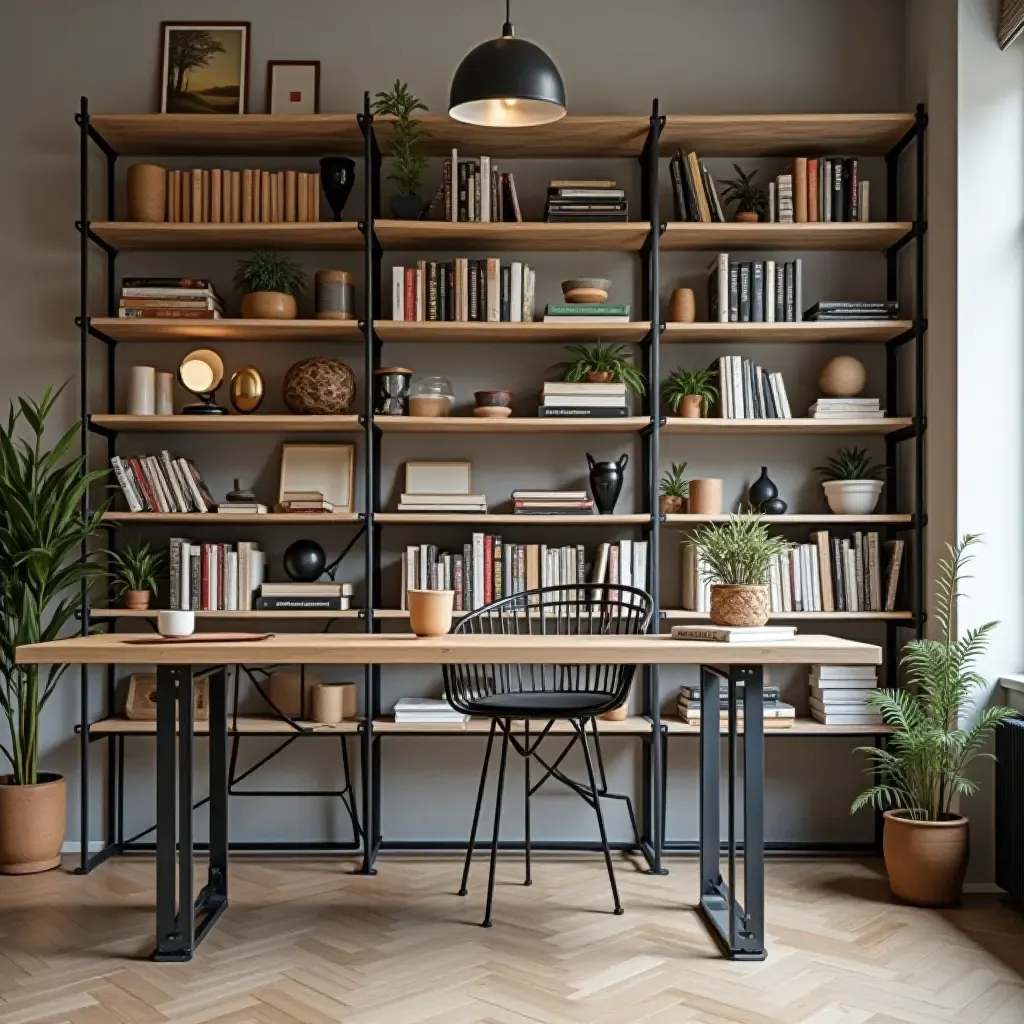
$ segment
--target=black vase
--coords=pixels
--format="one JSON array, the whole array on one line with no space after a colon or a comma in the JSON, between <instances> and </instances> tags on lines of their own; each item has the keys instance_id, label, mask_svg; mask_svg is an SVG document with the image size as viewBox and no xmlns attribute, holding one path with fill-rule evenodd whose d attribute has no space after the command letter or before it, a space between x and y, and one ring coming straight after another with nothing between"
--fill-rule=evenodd
<instances>
[{"instance_id":1,"label":"black vase","mask_svg":"<svg viewBox=\"0 0 1024 1024\"><path fill-rule=\"evenodd\" d=\"M596 462L588 452L587 458L590 469L590 485L596 507L600 514L612 514L622 488L624 477L624 470L628 462L628 454L623 454L617 462L607 461Z\"/></svg>"},{"instance_id":2,"label":"black vase","mask_svg":"<svg viewBox=\"0 0 1024 1024\"><path fill-rule=\"evenodd\" d=\"M326 557L324 549L315 541L305 539L296 541L289 545L284 554L283 565L286 574L293 580L297 582L312 582L317 580L323 571L326 563Z\"/></svg>"},{"instance_id":3,"label":"black vase","mask_svg":"<svg viewBox=\"0 0 1024 1024\"><path fill-rule=\"evenodd\" d=\"M759 511L765 503L778 497L778 489L768 476L767 467L762 467L761 475L750 487L748 493L748 499L751 506Z\"/></svg>"},{"instance_id":4,"label":"black vase","mask_svg":"<svg viewBox=\"0 0 1024 1024\"><path fill-rule=\"evenodd\" d=\"M346 157L329 157L320 158L320 175L322 188L334 215L332 220L340 222L342 212L354 186L355 178L355 161Z\"/></svg>"},{"instance_id":5,"label":"black vase","mask_svg":"<svg viewBox=\"0 0 1024 1024\"><path fill-rule=\"evenodd\" d=\"M397 219L412 220L421 219L424 211L424 204L422 199L417 195L410 196L406 195L392 197L391 202L392 212Z\"/></svg>"}]
</instances>

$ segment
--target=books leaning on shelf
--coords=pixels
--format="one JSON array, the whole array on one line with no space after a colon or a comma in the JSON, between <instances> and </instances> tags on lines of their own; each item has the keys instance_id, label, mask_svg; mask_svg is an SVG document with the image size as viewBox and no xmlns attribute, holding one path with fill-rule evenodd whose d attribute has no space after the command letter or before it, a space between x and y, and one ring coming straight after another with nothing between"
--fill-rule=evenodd
<instances>
[{"instance_id":1,"label":"books leaning on shelf","mask_svg":"<svg viewBox=\"0 0 1024 1024\"><path fill-rule=\"evenodd\" d=\"M253 593L261 587L264 568L264 554L255 542L241 541L234 545L223 543L197 543L181 538L171 538L169 546L169 607L173 609L203 611L248 611L253 609Z\"/></svg>"},{"instance_id":2,"label":"books leaning on shelf","mask_svg":"<svg viewBox=\"0 0 1024 1024\"><path fill-rule=\"evenodd\" d=\"M703 161L694 151L686 154L681 150L669 160L676 220L696 222L724 222L725 218L716 186Z\"/></svg>"},{"instance_id":3,"label":"books leaning on shelf","mask_svg":"<svg viewBox=\"0 0 1024 1024\"><path fill-rule=\"evenodd\" d=\"M392 267L392 321L446 322L532 322L537 273L522 261L514 261L504 265L496 258L459 258L446 262L419 260L415 267Z\"/></svg>"},{"instance_id":4,"label":"books leaning on shelf","mask_svg":"<svg viewBox=\"0 0 1024 1024\"><path fill-rule=\"evenodd\" d=\"M552 180L549 184L545 209L545 221L556 223L570 223L624 221L628 220L628 203L624 189L618 188L615 181L582 179L570 181Z\"/></svg>"},{"instance_id":5,"label":"books leaning on shelf","mask_svg":"<svg viewBox=\"0 0 1024 1024\"><path fill-rule=\"evenodd\" d=\"M450 158L445 158L440 196L443 201L444 220L451 222L522 222L522 217L513 173L500 171L489 156L459 160L457 149L453 149Z\"/></svg>"},{"instance_id":6,"label":"books leaning on shelf","mask_svg":"<svg viewBox=\"0 0 1024 1024\"><path fill-rule=\"evenodd\" d=\"M592 324L625 323L630 320L630 306L626 304L581 304L550 304L546 306L543 322L587 325Z\"/></svg>"},{"instance_id":7,"label":"books leaning on shelf","mask_svg":"<svg viewBox=\"0 0 1024 1024\"><path fill-rule=\"evenodd\" d=\"M846 321L882 321L899 319L898 303L894 301L819 301L804 312L802 319L813 322Z\"/></svg>"},{"instance_id":8,"label":"books leaning on shelf","mask_svg":"<svg viewBox=\"0 0 1024 1024\"><path fill-rule=\"evenodd\" d=\"M544 382L537 416L548 418L601 418L624 417L628 413L626 385L622 383Z\"/></svg>"},{"instance_id":9,"label":"books leaning on shelf","mask_svg":"<svg viewBox=\"0 0 1024 1024\"><path fill-rule=\"evenodd\" d=\"M585 490L517 490L512 492L513 514L521 516L583 515L592 513L594 505Z\"/></svg>"},{"instance_id":10,"label":"books leaning on shelf","mask_svg":"<svg viewBox=\"0 0 1024 1024\"><path fill-rule=\"evenodd\" d=\"M763 693L763 716L765 728L789 728L795 723L795 707L781 700L779 688L767 684L767 675ZM703 716L700 688L681 687L677 699L677 713L684 723L699 725ZM728 723L728 684L722 683L719 688L718 710L720 722L724 725ZM742 724L744 717L743 704L742 700L744 689L742 683L737 683L737 721Z\"/></svg>"},{"instance_id":11,"label":"books leaning on shelf","mask_svg":"<svg viewBox=\"0 0 1024 1024\"><path fill-rule=\"evenodd\" d=\"M158 455L144 455L127 457L113 456L110 461L120 488L131 512L169 513L214 512L218 507L192 460L172 457L167 450L162 450Z\"/></svg>"},{"instance_id":12,"label":"books leaning on shelf","mask_svg":"<svg viewBox=\"0 0 1024 1024\"><path fill-rule=\"evenodd\" d=\"M145 278L123 278L118 314L120 318L169 319L220 319L223 315L223 305L209 279Z\"/></svg>"},{"instance_id":13,"label":"books leaning on shelf","mask_svg":"<svg viewBox=\"0 0 1024 1024\"><path fill-rule=\"evenodd\" d=\"M396 724L465 725L471 717L458 711L444 698L404 697L395 703L394 717Z\"/></svg>"},{"instance_id":14,"label":"books leaning on shelf","mask_svg":"<svg viewBox=\"0 0 1024 1024\"><path fill-rule=\"evenodd\" d=\"M866 222L870 220L870 182L860 179L858 158L831 157L827 158L796 157L788 172L778 175L769 186L769 221L783 223L828 222Z\"/></svg>"},{"instance_id":15,"label":"books leaning on shelf","mask_svg":"<svg viewBox=\"0 0 1024 1024\"><path fill-rule=\"evenodd\" d=\"M453 494L401 493L398 511L403 512L436 513L488 513L486 494Z\"/></svg>"},{"instance_id":16,"label":"books leaning on shelf","mask_svg":"<svg viewBox=\"0 0 1024 1024\"><path fill-rule=\"evenodd\" d=\"M263 582L254 606L258 610L295 611L346 611L350 609L353 589L351 584L328 581L315 581L311 582Z\"/></svg>"},{"instance_id":17,"label":"books leaning on shelf","mask_svg":"<svg viewBox=\"0 0 1024 1024\"><path fill-rule=\"evenodd\" d=\"M768 372L748 359L737 356L721 356L717 362L719 393L719 415L726 419L790 419L792 415L784 382L781 372Z\"/></svg>"},{"instance_id":18,"label":"books leaning on shelf","mask_svg":"<svg viewBox=\"0 0 1024 1024\"><path fill-rule=\"evenodd\" d=\"M803 261L799 258L788 262L764 261L734 262L727 253L720 253L708 267L708 308L710 322L794 322L800 319L803 297Z\"/></svg>"},{"instance_id":19,"label":"books leaning on shelf","mask_svg":"<svg viewBox=\"0 0 1024 1024\"><path fill-rule=\"evenodd\" d=\"M796 627L786 626L736 627L677 625L672 627L671 635L673 639L687 641L734 643L771 643L792 640L796 635Z\"/></svg>"},{"instance_id":20,"label":"books leaning on shelf","mask_svg":"<svg viewBox=\"0 0 1024 1024\"><path fill-rule=\"evenodd\" d=\"M166 221L173 223L239 223L318 222L320 218L320 178L318 173L292 170L270 171L251 169L238 170L214 168L168 171Z\"/></svg>"},{"instance_id":21,"label":"books leaning on shelf","mask_svg":"<svg viewBox=\"0 0 1024 1024\"><path fill-rule=\"evenodd\" d=\"M877 689L876 668L869 666L841 666L813 665L809 674L809 705L813 719L827 725L882 725L882 715L867 703L867 697Z\"/></svg>"},{"instance_id":22,"label":"books leaning on shelf","mask_svg":"<svg viewBox=\"0 0 1024 1024\"><path fill-rule=\"evenodd\" d=\"M880 407L880 400L876 398L820 398L809 407L808 414L813 419L862 419L867 420L884 418L885 413Z\"/></svg>"}]
</instances>

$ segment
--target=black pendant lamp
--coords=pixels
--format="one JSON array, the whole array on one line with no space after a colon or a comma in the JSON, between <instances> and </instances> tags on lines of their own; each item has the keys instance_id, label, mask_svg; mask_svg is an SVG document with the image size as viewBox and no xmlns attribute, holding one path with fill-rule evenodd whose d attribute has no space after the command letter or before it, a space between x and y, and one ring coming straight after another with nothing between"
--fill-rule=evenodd
<instances>
[{"instance_id":1,"label":"black pendant lamp","mask_svg":"<svg viewBox=\"0 0 1024 1024\"><path fill-rule=\"evenodd\" d=\"M553 122L566 115L566 102L563 82L555 64L541 48L526 40L516 38L510 18L510 0L506 0L506 17L501 37L486 41L469 52L456 69L450 89L449 115L458 121L488 127L525 127Z\"/></svg>"}]
</instances>

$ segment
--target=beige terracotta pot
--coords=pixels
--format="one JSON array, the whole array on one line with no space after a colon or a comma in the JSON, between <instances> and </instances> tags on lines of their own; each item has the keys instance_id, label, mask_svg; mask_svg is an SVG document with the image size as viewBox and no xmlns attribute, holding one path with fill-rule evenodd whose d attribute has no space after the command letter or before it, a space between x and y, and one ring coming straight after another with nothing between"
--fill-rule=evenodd
<instances>
[{"instance_id":1,"label":"beige terracotta pot","mask_svg":"<svg viewBox=\"0 0 1024 1024\"><path fill-rule=\"evenodd\" d=\"M736 627L755 627L764 625L770 617L770 594L769 587L765 585L719 585L710 586L710 620L713 625Z\"/></svg>"},{"instance_id":2,"label":"beige terracotta pot","mask_svg":"<svg viewBox=\"0 0 1024 1024\"><path fill-rule=\"evenodd\" d=\"M129 590L124 593L124 606L128 609L141 610L148 609L152 595L150 590Z\"/></svg>"},{"instance_id":3,"label":"beige terracotta pot","mask_svg":"<svg viewBox=\"0 0 1024 1024\"><path fill-rule=\"evenodd\" d=\"M933 907L954 906L960 901L969 855L969 821L964 816L936 822L913 820L905 816L906 811L891 811L884 812L883 852L892 895L898 900L918 906Z\"/></svg>"},{"instance_id":4,"label":"beige terracotta pot","mask_svg":"<svg viewBox=\"0 0 1024 1024\"><path fill-rule=\"evenodd\" d=\"M28 874L50 870L60 865L60 852L64 841L66 824L66 781L61 775L39 772L39 781L36 785L15 786L11 775L0 776L0 874Z\"/></svg>"},{"instance_id":5,"label":"beige terracotta pot","mask_svg":"<svg viewBox=\"0 0 1024 1024\"><path fill-rule=\"evenodd\" d=\"M165 222L167 207L167 172L164 167L150 164L136 164L128 168L126 178L127 213L129 221L144 222Z\"/></svg>"},{"instance_id":6,"label":"beige terracotta pot","mask_svg":"<svg viewBox=\"0 0 1024 1024\"><path fill-rule=\"evenodd\" d=\"M752 211L744 211L736 214L734 218L735 221L741 223L758 223L760 219L758 214Z\"/></svg>"},{"instance_id":7,"label":"beige terracotta pot","mask_svg":"<svg viewBox=\"0 0 1024 1024\"><path fill-rule=\"evenodd\" d=\"M243 318L252 319L295 319L297 315L297 304L294 297L286 293L269 291L248 293L242 298L241 313Z\"/></svg>"},{"instance_id":8,"label":"beige terracotta pot","mask_svg":"<svg viewBox=\"0 0 1024 1024\"><path fill-rule=\"evenodd\" d=\"M593 371L586 374L586 381L589 383L612 383L614 380L614 375L612 371Z\"/></svg>"},{"instance_id":9,"label":"beige terracotta pot","mask_svg":"<svg viewBox=\"0 0 1024 1024\"><path fill-rule=\"evenodd\" d=\"M723 481L719 478L694 479L689 482L689 513L709 516L722 514Z\"/></svg>"},{"instance_id":10,"label":"beige terracotta pot","mask_svg":"<svg viewBox=\"0 0 1024 1024\"><path fill-rule=\"evenodd\" d=\"M685 395L679 403L679 413L684 418L701 418L703 411L703 403L702 398L698 395Z\"/></svg>"},{"instance_id":11,"label":"beige terracotta pot","mask_svg":"<svg viewBox=\"0 0 1024 1024\"><path fill-rule=\"evenodd\" d=\"M687 511L687 498L683 497L667 495L661 495L659 498L659 512L664 515L682 514Z\"/></svg>"},{"instance_id":12,"label":"beige terracotta pot","mask_svg":"<svg viewBox=\"0 0 1024 1024\"><path fill-rule=\"evenodd\" d=\"M678 288L671 293L667 311L667 321L674 323L693 323L695 319L695 298L693 290L689 288Z\"/></svg>"},{"instance_id":13,"label":"beige terracotta pot","mask_svg":"<svg viewBox=\"0 0 1024 1024\"><path fill-rule=\"evenodd\" d=\"M408 601L411 631L419 636L441 636L450 632L452 624L454 599L454 590L408 590Z\"/></svg>"}]
</instances>

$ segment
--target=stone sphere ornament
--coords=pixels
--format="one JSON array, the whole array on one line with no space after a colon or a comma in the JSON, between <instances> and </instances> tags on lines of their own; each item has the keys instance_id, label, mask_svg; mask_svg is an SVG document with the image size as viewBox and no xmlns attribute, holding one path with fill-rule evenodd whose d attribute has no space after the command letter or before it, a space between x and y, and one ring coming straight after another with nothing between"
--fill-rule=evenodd
<instances>
[{"instance_id":1,"label":"stone sphere ornament","mask_svg":"<svg viewBox=\"0 0 1024 1024\"><path fill-rule=\"evenodd\" d=\"M859 394L865 386L867 375L863 363L854 357L846 355L840 355L827 360L820 371L819 386L822 394L829 397L853 397Z\"/></svg>"},{"instance_id":2,"label":"stone sphere ornament","mask_svg":"<svg viewBox=\"0 0 1024 1024\"><path fill-rule=\"evenodd\" d=\"M283 563L284 570L291 580L298 582L315 582L323 572L326 564L326 554L321 545L314 541L306 539L296 541L289 545L284 554Z\"/></svg>"},{"instance_id":3,"label":"stone sphere ornament","mask_svg":"<svg viewBox=\"0 0 1024 1024\"><path fill-rule=\"evenodd\" d=\"M337 415L347 412L355 397L356 387L354 374L348 365L340 360L329 357L318 356L301 360L289 368L285 375L282 388L284 403L292 413L310 415Z\"/></svg>"}]
</instances>

